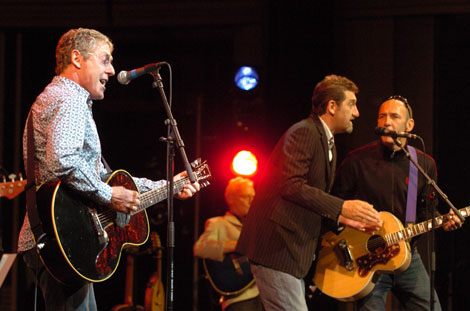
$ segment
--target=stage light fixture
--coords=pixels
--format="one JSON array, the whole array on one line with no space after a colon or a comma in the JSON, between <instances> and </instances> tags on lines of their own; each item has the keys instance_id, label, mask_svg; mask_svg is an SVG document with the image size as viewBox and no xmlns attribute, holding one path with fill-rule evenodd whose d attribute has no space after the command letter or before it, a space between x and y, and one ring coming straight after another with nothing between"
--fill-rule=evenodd
<instances>
[{"instance_id":1,"label":"stage light fixture","mask_svg":"<svg viewBox=\"0 0 470 311\"><path fill-rule=\"evenodd\" d=\"M258 162L256 156L251 152L246 150L242 150L236 154L232 161L232 169L235 174L242 176L251 176L255 174L258 166Z\"/></svg>"},{"instance_id":2,"label":"stage light fixture","mask_svg":"<svg viewBox=\"0 0 470 311\"><path fill-rule=\"evenodd\" d=\"M257 86L259 77L257 72L251 67L247 66L244 66L240 67L235 76L234 80L238 88L243 89L241 90L248 91L253 89Z\"/></svg>"}]
</instances>

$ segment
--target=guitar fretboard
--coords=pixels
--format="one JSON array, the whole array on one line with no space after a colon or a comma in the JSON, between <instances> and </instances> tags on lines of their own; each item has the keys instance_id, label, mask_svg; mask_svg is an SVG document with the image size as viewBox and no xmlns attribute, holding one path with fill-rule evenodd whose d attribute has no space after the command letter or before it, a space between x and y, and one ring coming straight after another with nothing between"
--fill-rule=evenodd
<instances>
[{"instance_id":1,"label":"guitar fretboard","mask_svg":"<svg viewBox=\"0 0 470 311\"><path fill-rule=\"evenodd\" d=\"M141 203L137 210L132 212L131 215L135 215L148 207L158 203L164 200L168 197L168 190L167 183L161 186L153 189L147 192L140 194L139 199ZM188 177L179 179L173 183L173 189L174 193L180 192L189 179Z\"/></svg>"},{"instance_id":2,"label":"guitar fretboard","mask_svg":"<svg viewBox=\"0 0 470 311\"><path fill-rule=\"evenodd\" d=\"M450 218L450 214L446 214L434 218L434 226L433 228L432 219L407 227L402 230L385 235L384 238L388 246L396 244L402 241L407 240L419 235L430 231L434 228L439 228L444 225L446 218ZM470 213L470 206L459 210L460 214L464 217L468 217Z\"/></svg>"}]
</instances>

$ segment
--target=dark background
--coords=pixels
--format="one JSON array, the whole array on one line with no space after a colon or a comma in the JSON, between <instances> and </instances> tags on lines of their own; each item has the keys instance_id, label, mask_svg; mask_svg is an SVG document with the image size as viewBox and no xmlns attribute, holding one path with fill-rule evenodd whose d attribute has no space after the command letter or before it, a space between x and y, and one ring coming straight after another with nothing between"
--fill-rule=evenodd
<instances>
[{"instance_id":1,"label":"dark background","mask_svg":"<svg viewBox=\"0 0 470 311\"><path fill-rule=\"evenodd\" d=\"M377 107L381 100L393 94L400 94L408 98L414 110L416 123L415 132L424 138L427 152L436 159L439 173L439 185L457 208L466 207L468 198L466 178L470 170L467 158L468 151L469 95L470 1L407 0L397 1L317 1L205 0L141 1L107 0L83 1L30 0L0 1L0 165L11 173L24 172L21 150L21 134L30 105L54 75L54 50L60 35L71 28L82 27L96 28L110 37L115 44L114 61L116 72L133 69L152 62L166 61L172 65L172 80L167 67L160 70L168 97L172 81L173 114L177 121L190 161L198 157L208 160L213 175L212 184L194 199L175 202L176 244L175 257L175 310L211 310L210 295L198 261L192 258L192 245L200 233L207 218L225 213L223 191L227 180L231 178L230 161L238 150L252 149L258 157L260 170L278 138L291 124L308 115L313 88L325 75L333 73L347 76L359 85L358 105L361 116L355 123L354 134L337 136L340 159L350 150L374 139ZM106 159L114 169L123 168L134 175L158 179L165 178L165 145L158 140L167 133L163 123L166 118L158 92L152 88L152 77L144 76L123 87L111 78L104 100L95 102L93 109ZM468 227L466 223L461 230L451 233L436 231L437 257L436 286L444 310L465 310L466 301L465 290L470 273L468 266L470 260ZM0 291L0 310L32 310L33 294L31 280L21 260L17 261ZM5 252L14 252L24 213L24 197L14 200L0 199L0 212ZM124 302L125 262L125 257L111 280L94 285L100 310L107 310ZM142 305L147 282L157 263L149 254L136 258L135 302ZM260 85L248 94L236 89L233 82L234 73L240 65L253 65L260 73ZM158 232L166 246L166 210L164 205L149 210L153 231ZM314 296L316 307L336 304L323 297ZM182 170L181 157L176 155L176 172ZM351 306L339 305L340 310Z\"/></svg>"}]
</instances>

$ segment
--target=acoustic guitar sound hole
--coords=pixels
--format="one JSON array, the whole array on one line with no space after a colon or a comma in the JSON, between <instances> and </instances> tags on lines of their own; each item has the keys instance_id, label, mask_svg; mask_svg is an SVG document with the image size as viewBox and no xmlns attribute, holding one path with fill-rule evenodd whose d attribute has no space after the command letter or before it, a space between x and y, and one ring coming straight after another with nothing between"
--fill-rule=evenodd
<instances>
[{"instance_id":1,"label":"acoustic guitar sound hole","mask_svg":"<svg viewBox=\"0 0 470 311\"><path fill-rule=\"evenodd\" d=\"M372 235L367 242L367 248L370 253L380 254L384 252L386 247L386 243L382 236L378 235Z\"/></svg>"}]
</instances>

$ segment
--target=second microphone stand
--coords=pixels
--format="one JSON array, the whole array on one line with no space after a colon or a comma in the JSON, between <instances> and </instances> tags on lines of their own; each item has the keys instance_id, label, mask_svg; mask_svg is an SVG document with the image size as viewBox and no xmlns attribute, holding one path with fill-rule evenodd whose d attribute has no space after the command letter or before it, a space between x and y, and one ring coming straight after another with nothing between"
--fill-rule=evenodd
<instances>
[{"instance_id":1,"label":"second microphone stand","mask_svg":"<svg viewBox=\"0 0 470 311\"><path fill-rule=\"evenodd\" d=\"M436 183L424 170L410 155L407 149L403 147L402 143L401 143L396 136L395 138L393 138L396 145L400 147L403 151L408 159L414 164L419 171L426 179L428 184L432 186L439 195L451 208L455 215L457 215L462 223L464 222L464 218L456 208L450 201L445 193L440 189ZM432 212L432 218L431 225L432 223L431 238L431 260L430 283L430 304L430 310L434 310L434 278L436 266L435 249L434 233L434 229L435 223L434 224L435 214L435 210L433 207Z\"/></svg>"}]
</instances>

